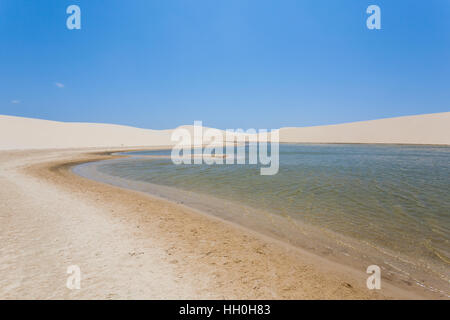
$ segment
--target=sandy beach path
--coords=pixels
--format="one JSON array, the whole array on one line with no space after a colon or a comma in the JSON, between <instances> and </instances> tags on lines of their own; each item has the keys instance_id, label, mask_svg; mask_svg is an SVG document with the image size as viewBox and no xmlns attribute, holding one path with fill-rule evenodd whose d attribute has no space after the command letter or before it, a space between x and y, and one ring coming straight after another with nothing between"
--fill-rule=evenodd
<instances>
[{"instance_id":1,"label":"sandy beach path","mask_svg":"<svg viewBox=\"0 0 450 320\"><path fill-rule=\"evenodd\" d=\"M173 298L198 297L194 287L180 280L172 266L165 258L166 253L151 240L132 236L136 231L130 226L109 215L109 210L95 205L85 203L76 197L44 181L22 174L17 168L30 161L48 159L49 155L34 152L31 157L7 157L7 163L2 155L0 186L0 223L1 227L0 240L0 298L41 298L45 299L96 298ZM66 289L67 269L71 265L79 265L82 274L81 290L70 290Z\"/></svg>"},{"instance_id":2,"label":"sandy beach path","mask_svg":"<svg viewBox=\"0 0 450 320\"><path fill-rule=\"evenodd\" d=\"M366 274L328 263L319 258L281 244L225 222L199 214L188 208L139 193L106 185L79 177L69 171L70 163L107 158L99 153L94 154L85 150L47 150L43 151L1 151L0 157L0 299L128 299L132 298L141 299L223 299L348 299L421 298L412 293L386 285L381 292L369 291L365 286ZM71 265L78 265L81 270L81 290L70 290L66 287L67 269Z\"/></svg>"}]
</instances>

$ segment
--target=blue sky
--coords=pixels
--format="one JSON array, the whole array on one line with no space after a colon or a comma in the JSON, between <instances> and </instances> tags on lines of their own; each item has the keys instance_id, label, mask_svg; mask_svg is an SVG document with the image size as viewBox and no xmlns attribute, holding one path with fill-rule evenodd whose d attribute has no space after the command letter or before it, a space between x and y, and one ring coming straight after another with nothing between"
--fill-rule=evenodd
<instances>
[{"instance_id":1,"label":"blue sky","mask_svg":"<svg viewBox=\"0 0 450 320\"><path fill-rule=\"evenodd\" d=\"M155 129L170 128L202 119L205 125L221 128L271 128L330 124L407 115L450 111L450 0L397 0L393 1L333 0L122 0L0 0L0 114L42 118L52 120L115 123ZM73 4L80 5L82 16L82 30L66 29L66 8ZM380 5L382 30L367 30L366 25L366 8L372 4Z\"/></svg>"}]
</instances>

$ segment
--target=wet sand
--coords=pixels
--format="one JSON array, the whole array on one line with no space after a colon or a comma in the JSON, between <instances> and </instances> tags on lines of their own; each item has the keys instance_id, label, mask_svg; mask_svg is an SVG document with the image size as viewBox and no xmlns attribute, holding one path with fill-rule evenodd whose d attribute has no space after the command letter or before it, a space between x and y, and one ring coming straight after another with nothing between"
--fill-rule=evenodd
<instances>
[{"instance_id":1,"label":"wet sand","mask_svg":"<svg viewBox=\"0 0 450 320\"><path fill-rule=\"evenodd\" d=\"M70 150L0 151L0 299L250 299L407 299L440 298L429 293L394 286L383 280L381 290L368 290L366 286L367 273L325 259L218 218L206 215L182 205L156 198L146 194L100 183L76 175L70 170L74 165L90 161L114 158L108 153L125 149L74 149ZM66 268L71 265L79 265L82 277L80 290L68 290Z\"/></svg>"}]
</instances>

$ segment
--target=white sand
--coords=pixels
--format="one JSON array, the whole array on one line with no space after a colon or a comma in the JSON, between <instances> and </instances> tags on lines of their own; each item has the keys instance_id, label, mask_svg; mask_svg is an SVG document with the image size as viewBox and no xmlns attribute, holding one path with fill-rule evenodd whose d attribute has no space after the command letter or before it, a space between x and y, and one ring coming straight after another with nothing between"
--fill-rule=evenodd
<instances>
[{"instance_id":1,"label":"white sand","mask_svg":"<svg viewBox=\"0 0 450 320\"><path fill-rule=\"evenodd\" d=\"M82 123L69 123L0 115L0 150L26 149L65 148L111 147L162 146L172 145L171 136L173 130L156 130L142 129L125 126L106 124ZM385 143L408 144L431 144L450 145L450 112L394 118L335 125L299 128L280 128L280 142L340 143ZM188 130L192 131L192 126L185 126Z\"/></svg>"},{"instance_id":2,"label":"white sand","mask_svg":"<svg viewBox=\"0 0 450 320\"><path fill-rule=\"evenodd\" d=\"M442 113L419 115L359 122L336 125L322 126L299 128L282 128L280 131L280 141L285 142L332 143L375 143L398 144L425 144L450 145L450 112Z\"/></svg>"}]
</instances>

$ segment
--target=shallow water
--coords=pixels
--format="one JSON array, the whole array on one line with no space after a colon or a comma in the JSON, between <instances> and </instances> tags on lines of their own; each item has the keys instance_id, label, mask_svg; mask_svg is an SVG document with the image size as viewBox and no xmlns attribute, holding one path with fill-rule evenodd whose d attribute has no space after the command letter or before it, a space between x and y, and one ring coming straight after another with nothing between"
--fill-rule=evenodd
<instances>
[{"instance_id":1,"label":"shallow water","mask_svg":"<svg viewBox=\"0 0 450 320\"><path fill-rule=\"evenodd\" d=\"M450 148L434 146L364 145L280 145L280 172L273 176L261 176L258 165L174 165L170 159L160 156L169 155L171 151L132 152L130 158L97 163L94 168L99 175L116 178L107 182L120 185L120 181L127 181L124 186L170 198L243 224L256 223L253 227L262 229L292 243L312 248L321 253L332 251L332 256L345 255L360 259L361 264L379 263L395 277L424 286L449 296L450 236ZM322 246L308 244L310 238L307 225L330 235ZM174 190L185 191L184 196L174 195ZM248 220L237 218L244 210ZM150 188L151 184L168 188ZM315 231L315 242L321 242ZM236 211L235 217L230 211ZM141 156L158 156L154 158Z\"/></svg>"}]
</instances>

